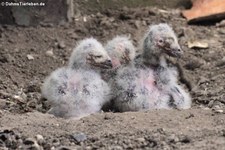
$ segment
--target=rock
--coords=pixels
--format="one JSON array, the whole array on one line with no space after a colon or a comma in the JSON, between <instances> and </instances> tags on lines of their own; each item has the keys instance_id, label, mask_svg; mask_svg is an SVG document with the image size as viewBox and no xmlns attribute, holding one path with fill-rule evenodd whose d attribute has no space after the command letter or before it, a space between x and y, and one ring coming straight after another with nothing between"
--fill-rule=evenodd
<instances>
[{"instance_id":1,"label":"rock","mask_svg":"<svg viewBox=\"0 0 225 150\"><path fill-rule=\"evenodd\" d=\"M24 140L24 144L27 145L31 145L35 144L36 141L35 140L31 138L28 138Z\"/></svg>"},{"instance_id":2,"label":"rock","mask_svg":"<svg viewBox=\"0 0 225 150\"><path fill-rule=\"evenodd\" d=\"M26 100L20 96L18 95L13 95L12 98L14 98L17 102L24 103L25 103Z\"/></svg>"},{"instance_id":3,"label":"rock","mask_svg":"<svg viewBox=\"0 0 225 150\"><path fill-rule=\"evenodd\" d=\"M76 33L72 33L70 37L73 39L78 39L78 35Z\"/></svg>"},{"instance_id":4,"label":"rock","mask_svg":"<svg viewBox=\"0 0 225 150\"><path fill-rule=\"evenodd\" d=\"M225 112L221 109L217 109L213 111L216 113L221 113Z\"/></svg>"},{"instance_id":5,"label":"rock","mask_svg":"<svg viewBox=\"0 0 225 150\"><path fill-rule=\"evenodd\" d=\"M145 142L145 138L137 138L137 141L140 142Z\"/></svg>"},{"instance_id":6,"label":"rock","mask_svg":"<svg viewBox=\"0 0 225 150\"><path fill-rule=\"evenodd\" d=\"M9 54L7 54L7 61L10 62L14 62L15 60L13 56Z\"/></svg>"},{"instance_id":7,"label":"rock","mask_svg":"<svg viewBox=\"0 0 225 150\"><path fill-rule=\"evenodd\" d=\"M190 137L186 136L182 136L184 137L180 137L179 140L180 142L185 143L190 143L191 141Z\"/></svg>"},{"instance_id":8,"label":"rock","mask_svg":"<svg viewBox=\"0 0 225 150\"><path fill-rule=\"evenodd\" d=\"M41 87L40 89L41 86L39 82L34 80L34 81L29 82L28 84L25 92L29 92L27 93L34 92L41 92Z\"/></svg>"},{"instance_id":9,"label":"rock","mask_svg":"<svg viewBox=\"0 0 225 150\"><path fill-rule=\"evenodd\" d=\"M0 110L0 119L3 116L3 111L2 110ZM1 102L0 102L0 109L1 109ZM1 100L0 100L1 101Z\"/></svg>"},{"instance_id":10,"label":"rock","mask_svg":"<svg viewBox=\"0 0 225 150\"><path fill-rule=\"evenodd\" d=\"M222 130L222 136L224 136L225 138L225 130Z\"/></svg>"},{"instance_id":11,"label":"rock","mask_svg":"<svg viewBox=\"0 0 225 150\"><path fill-rule=\"evenodd\" d=\"M122 147L118 145L116 146L109 147L111 148L109 149L118 150L123 150L123 147Z\"/></svg>"},{"instance_id":12,"label":"rock","mask_svg":"<svg viewBox=\"0 0 225 150\"><path fill-rule=\"evenodd\" d=\"M52 140L52 144L54 147L58 147L60 144L60 143L59 139L54 139Z\"/></svg>"},{"instance_id":13,"label":"rock","mask_svg":"<svg viewBox=\"0 0 225 150\"><path fill-rule=\"evenodd\" d=\"M65 41L58 41L58 47L62 49L66 47L66 46L64 42Z\"/></svg>"},{"instance_id":14,"label":"rock","mask_svg":"<svg viewBox=\"0 0 225 150\"><path fill-rule=\"evenodd\" d=\"M7 100L3 99L0 98L0 109L5 109L3 108L7 106ZM1 114L1 113L0 112L0 114Z\"/></svg>"},{"instance_id":15,"label":"rock","mask_svg":"<svg viewBox=\"0 0 225 150\"><path fill-rule=\"evenodd\" d=\"M40 26L45 27L53 27L54 26L53 23L50 23L40 22Z\"/></svg>"},{"instance_id":16,"label":"rock","mask_svg":"<svg viewBox=\"0 0 225 150\"><path fill-rule=\"evenodd\" d=\"M10 149L17 149L18 145L19 146L23 144L18 141L21 141L21 136L17 133L13 132L15 131L9 130L3 130L5 131L0 131L0 149L1 149L3 145Z\"/></svg>"},{"instance_id":17,"label":"rock","mask_svg":"<svg viewBox=\"0 0 225 150\"><path fill-rule=\"evenodd\" d=\"M56 150L56 149L53 145L50 150Z\"/></svg>"},{"instance_id":18,"label":"rock","mask_svg":"<svg viewBox=\"0 0 225 150\"><path fill-rule=\"evenodd\" d=\"M208 103L208 107L211 108L212 108L214 104L214 100L212 100Z\"/></svg>"},{"instance_id":19,"label":"rock","mask_svg":"<svg viewBox=\"0 0 225 150\"><path fill-rule=\"evenodd\" d=\"M173 143L177 143L179 140L179 138L174 134L172 134L172 135L168 137L169 142Z\"/></svg>"},{"instance_id":20,"label":"rock","mask_svg":"<svg viewBox=\"0 0 225 150\"><path fill-rule=\"evenodd\" d=\"M192 59L188 61L184 66L186 69L194 71L192 70L194 70L201 67L204 63L205 62L200 62L202 61L195 59L197 60L194 59Z\"/></svg>"},{"instance_id":21,"label":"rock","mask_svg":"<svg viewBox=\"0 0 225 150\"><path fill-rule=\"evenodd\" d=\"M20 49L16 48L14 50L15 54L16 53L20 52Z\"/></svg>"},{"instance_id":22,"label":"rock","mask_svg":"<svg viewBox=\"0 0 225 150\"><path fill-rule=\"evenodd\" d=\"M12 97L11 94L8 93L2 90L0 90L0 94L3 98L7 99L5 98L11 98Z\"/></svg>"},{"instance_id":23,"label":"rock","mask_svg":"<svg viewBox=\"0 0 225 150\"><path fill-rule=\"evenodd\" d=\"M188 41L188 48L198 48L205 49L209 47L209 44L205 42L196 40L197 41Z\"/></svg>"},{"instance_id":24,"label":"rock","mask_svg":"<svg viewBox=\"0 0 225 150\"><path fill-rule=\"evenodd\" d=\"M225 29L223 28L222 28L217 32L220 34L225 35ZM225 26L224 25L224 27L225 27Z\"/></svg>"},{"instance_id":25,"label":"rock","mask_svg":"<svg viewBox=\"0 0 225 150\"><path fill-rule=\"evenodd\" d=\"M83 22L87 22L87 19L84 15L83 20Z\"/></svg>"},{"instance_id":26,"label":"rock","mask_svg":"<svg viewBox=\"0 0 225 150\"><path fill-rule=\"evenodd\" d=\"M58 150L71 150L73 149L65 146L61 146L58 148L55 149Z\"/></svg>"},{"instance_id":27,"label":"rock","mask_svg":"<svg viewBox=\"0 0 225 150\"><path fill-rule=\"evenodd\" d=\"M18 25L25 26L29 26L30 24L31 21L32 23L30 16L31 14L30 13L26 13L23 8L24 7L20 7L16 8L13 8L12 11L13 18L15 19L15 23Z\"/></svg>"},{"instance_id":28,"label":"rock","mask_svg":"<svg viewBox=\"0 0 225 150\"><path fill-rule=\"evenodd\" d=\"M218 27L225 27L225 20L223 20L215 25Z\"/></svg>"},{"instance_id":29,"label":"rock","mask_svg":"<svg viewBox=\"0 0 225 150\"><path fill-rule=\"evenodd\" d=\"M53 57L54 57L53 49L49 49L51 50L46 51L46 56Z\"/></svg>"},{"instance_id":30,"label":"rock","mask_svg":"<svg viewBox=\"0 0 225 150\"><path fill-rule=\"evenodd\" d=\"M36 51L36 48L34 47L29 50L32 52Z\"/></svg>"},{"instance_id":31,"label":"rock","mask_svg":"<svg viewBox=\"0 0 225 150\"><path fill-rule=\"evenodd\" d=\"M217 61L215 65L217 67L221 67L225 65L225 57L223 57L223 58Z\"/></svg>"},{"instance_id":32,"label":"rock","mask_svg":"<svg viewBox=\"0 0 225 150\"><path fill-rule=\"evenodd\" d=\"M8 42L13 44L14 42L14 40L10 39L8 39Z\"/></svg>"},{"instance_id":33,"label":"rock","mask_svg":"<svg viewBox=\"0 0 225 150\"><path fill-rule=\"evenodd\" d=\"M137 20L134 22L135 27L138 29L140 29L141 23L141 21Z\"/></svg>"},{"instance_id":34,"label":"rock","mask_svg":"<svg viewBox=\"0 0 225 150\"><path fill-rule=\"evenodd\" d=\"M34 60L34 57L32 55L28 54L27 57L28 60Z\"/></svg>"},{"instance_id":35,"label":"rock","mask_svg":"<svg viewBox=\"0 0 225 150\"><path fill-rule=\"evenodd\" d=\"M0 62L3 63L7 63L8 62L7 57L3 56L5 55L3 54L1 55L0 56Z\"/></svg>"},{"instance_id":36,"label":"rock","mask_svg":"<svg viewBox=\"0 0 225 150\"><path fill-rule=\"evenodd\" d=\"M82 133L76 133L78 134L74 134L70 136L77 142L79 142L79 143L87 140L87 138L86 134Z\"/></svg>"},{"instance_id":37,"label":"rock","mask_svg":"<svg viewBox=\"0 0 225 150\"><path fill-rule=\"evenodd\" d=\"M203 76L201 76L198 81L197 85L201 85L202 84L210 82L209 81L209 79Z\"/></svg>"},{"instance_id":38,"label":"rock","mask_svg":"<svg viewBox=\"0 0 225 150\"><path fill-rule=\"evenodd\" d=\"M43 150L43 148L39 146L36 140L32 138L28 138L24 140L23 144L24 144L23 148L26 149L39 150Z\"/></svg>"},{"instance_id":39,"label":"rock","mask_svg":"<svg viewBox=\"0 0 225 150\"><path fill-rule=\"evenodd\" d=\"M8 49L3 49L5 48L0 47L0 62L5 63L9 63L15 60L14 58L10 53Z\"/></svg>"},{"instance_id":40,"label":"rock","mask_svg":"<svg viewBox=\"0 0 225 150\"><path fill-rule=\"evenodd\" d=\"M38 144L40 144L44 143L44 139L42 135L39 134L35 136L36 140L37 140Z\"/></svg>"},{"instance_id":41,"label":"rock","mask_svg":"<svg viewBox=\"0 0 225 150\"><path fill-rule=\"evenodd\" d=\"M166 133L165 132L165 129L163 128L158 128L157 131L162 134Z\"/></svg>"},{"instance_id":42,"label":"rock","mask_svg":"<svg viewBox=\"0 0 225 150\"><path fill-rule=\"evenodd\" d=\"M90 146L86 146L85 149L87 150L91 150L94 149Z\"/></svg>"},{"instance_id":43,"label":"rock","mask_svg":"<svg viewBox=\"0 0 225 150\"><path fill-rule=\"evenodd\" d=\"M106 120L110 120L112 118L109 114L105 114L104 119Z\"/></svg>"},{"instance_id":44,"label":"rock","mask_svg":"<svg viewBox=\"0 0 225 150\"><path fill-rule=\"evenodd\" d=\"M190 114L186 117L185 118L185 119L189 119L195 116L193 115L195 114L190 113L192 114Z\"/></svg>"}]
</instances>

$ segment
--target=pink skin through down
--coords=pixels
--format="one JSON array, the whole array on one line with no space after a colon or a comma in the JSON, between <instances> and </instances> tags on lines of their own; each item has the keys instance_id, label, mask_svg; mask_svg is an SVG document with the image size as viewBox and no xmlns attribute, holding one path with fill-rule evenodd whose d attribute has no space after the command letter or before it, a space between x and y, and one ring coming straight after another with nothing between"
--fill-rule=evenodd
<instances>
[{"instance_id":1,"label":"pink skin through down","mask_svg":"<svg viewBox=\"0 0 225 150\"><path fill-rule=\"evenodd\" d=\"M113 68L117 68L122 65L121 62L121 60L117 57L112 56L111 61L112 59ZM117 51L120 51L120 53L124 53L125 50L124 49L123 43L119 43L116 48Z\"/></svg>"},{"instance_id":2,"label":"pink skin through down","mask_svg":"<svg viewBox=\"0 0 225 150\"><path fill-rule=\"evenodd\" d=\"M155 83L155 79L153 73L153 72L151 69L148 73L148 77L146 78L144 78L144 77L146 73L144 70L141 70L141 77L138 81L138 83L141 83L143 89L147 89L150 93L148 96L150 108L156 105L157 105L157 104L159 100L159 98L163 98L165 93L161 93L163 92L161 91L156 87Z\"/></svg>"},{"instance_id":3,"label":"pink skin through down","mask_svg":"<svg viewBox=\"0 0 225 150\"><path fill-rule=\"evenodd\" d=\"M117 68L122 65L121 64L121 63L119 59L115 57L112 57L111 59L113 67L113 69Z\"/></svg>"},{"instance_id":4,"label":"pink skin through down","mask_svg":"<svg viewBox=\"0 0 225 150\"><path fill-rule=\"evenodd\" d=\"M79 89L77 88L81 86L80 83L80 77L76 75L72 75L74 76L68 81L69 83L68 82L68 87L69 91L76 91Z\"/></svg>"}]
</instances>

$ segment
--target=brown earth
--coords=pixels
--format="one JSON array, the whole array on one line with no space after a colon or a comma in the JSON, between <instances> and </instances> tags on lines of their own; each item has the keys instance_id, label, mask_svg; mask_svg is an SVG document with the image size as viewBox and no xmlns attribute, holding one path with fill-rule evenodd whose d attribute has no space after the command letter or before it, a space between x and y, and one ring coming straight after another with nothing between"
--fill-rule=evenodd
<instances>
[{"instance_id":1,"label":"brown earth","mask_svg":"<svg viewBox=\"0 0 225 150\"><path fill-rule=\"evenodd\" d=\"M225 96L224 92L225 82L225 69L225 28L212 25L199 26L191 26L186 24L186 20L181 17L179 10L162 10L154 8L134 8L130 9L125 8L117 10L108 10L103 12L85 16L79 15L72 23L59 26L45 25L34 27L0 26L0 132L0 148L19 149L24 149L33 146L33 149L69 148L74 149L78 148L81 149L225 149ZM130 35L136 45L150 24L160 23L161 22L166 22L172 25L178 36L185 53L180 63L192 87L193 108L188 110L159 110L143 112L111 113L101 113L88 116L79 120L68 120L57 118L43 113L49 108L44 99L41 99L40 87L45 77L51 72L57 68L66 65L71 52L77 41L92 36L105 43L108 40L117 35L123 34ZM187 46L187 41L200 40L209 43L209 49L189 49Z\"/></svg>"}]
</instances>

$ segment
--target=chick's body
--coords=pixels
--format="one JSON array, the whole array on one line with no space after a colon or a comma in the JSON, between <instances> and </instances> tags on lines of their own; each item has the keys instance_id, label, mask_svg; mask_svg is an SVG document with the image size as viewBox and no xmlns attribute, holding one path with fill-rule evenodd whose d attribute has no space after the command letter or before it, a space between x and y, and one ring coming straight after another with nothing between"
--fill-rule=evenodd
<instances>
[{"instance_id":1,"label":"chick's body","mask_svg":"<svg viewBox=\"0 0 225 150\"><path fill-rule=\"evenodd\" d=\"M168 62L168 61L165 56L170 56L180 58L183 53L178 42L178 40L174 32L170 26L164 23L163 24L153 25L151 26L145 36L142 44L143 54L142 53L143 62L147 67L151 68L155 71L156 85L159 89L169 94L171 98L170 102L169 103L170 107L173 108L186 109L191 107L191 99L190 94L186 92L182 86L178 84L178 75L177 68Z\"/></svg>"},{"instance_id":2,"label":"chick's body","mask_svg":"<svg viewBox=\"0 0 225 150\"><path fill-rule=\"evenodd\" d=\"M114 106L116 110L121 112L128 111L133 111L148 110L152 109L169 108L168 103L170 98L168 94L162 91L156 87L155 82L154 71L151 69L147 68L143 66L137 66L133 64L128 65L128 66L118 70L118 73L115 79L115 86L114 91L117 93L114 95L117 95L114 100Z\"/></svg>"},{"instance_id":3,"label":"chick's body","mask_svg":"<svg viewBox=\"0 0 225 150\"><path fill-rule=\"evenodd\" d=\"M51 109L50 109L49 113L53 114L59 117L70 118L72 117L79 118L99 111L104 103L109 99L110 89L106 82L101 79L100 75L93 71L88 71L80 69L76 70L69 68L60 68L55 71L47 78L43 87L43 91L45 91L43 94L49 101L51 105Z\"/></svg>"},{"instance_id":4,"label":"chick's body","mask_svg":"<svg viewBox=\"0 0 225 150\"><path fill-rule=\"evenodd\" d=\"M118 68L120 68L124 66L134 60L136 54L135 49L135 48L132 42L128 37L124 36L116 36L116 37L106 43L105 49L109 55L111 59L113 67L112 69L105 70L104 69L102 73L103 79L104 79L108 82L112 82L113 79L117 73Z\"/></svg>"},{"instance_id":5,"label":"chick's body","mask_svg":"<svg viewBox=\"0 0 225 150\"><path fill-rule=\"evenodd\" d=\"M143 42L141 48L143 53L137 58L129 65L123 68L119 68L117 74L115 78L115 86L116 96L114 99L114 104L115 108L119 111L138 111L143 110L158 109L162 108L167 109L175 108L186 109L191 107L191 99L188 93L179 85L177 80L178 74L176 68L168 65L166 61L164 56L167 55L174 57L180 57L183 53L178 43L178 41L174 32L167 24L160 24L156 25L152 25L147 32L142 42Z\"/></svg>"},{"instance_id":6,"label":"chick's body","mask_svg":"<svg viewBox=\"0 0 225 150\"><path fill-rule=\"evenodd\" d=\"M55 71L46 79L42 88L42 95L51 103L51 108L49 112L57 116L67 118L78 118L100 111L102 106L110 99L110 88L106 82L102 80L99 72L103 68L111 68L112 66L111 61L107 53L102 46L97 40L91 38L81 41L80 43L74 50L70 58L69 65L68 67L60 68Z\"/></svg>"}]
</instances>

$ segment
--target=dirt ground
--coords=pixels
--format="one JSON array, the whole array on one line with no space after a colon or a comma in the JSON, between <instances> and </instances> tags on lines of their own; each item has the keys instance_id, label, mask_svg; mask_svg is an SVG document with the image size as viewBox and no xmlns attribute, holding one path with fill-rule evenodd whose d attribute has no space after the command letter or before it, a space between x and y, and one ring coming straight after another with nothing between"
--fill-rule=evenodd
<instances>
[{"instance_id":1,"label":"dirt ground","mask_svg":"<svg viewBox=\"0 0 225 150\"><path fill-rule=\"evenodd\" d=\"M84 16L80 15L76 17L72 23L59 26L54 26L50 24L34 27L0 26L0 142L0 149L66 149L211 149L225 149L225 96L224 92L225 84L225 27L217 27L214 25L187 25L185 19L181 17L179 10L164 10L153 8L134 8L130 9L124 8L117 10L109 10L99 13ZM184 69L185 74L192 87L191 93L193 101L193 107L188 110L159 110L143 112L133 112L119 113L105 112L94 114L79 120L67 120L55 117L45 113L49 107L45 100L41 99L40 87L45 77L57 68L66 65L73 48L80 39L93 36L104 43L115 36L123 34L130 35L136 46L149 25L162 22L167 22L173 27L179 37L180 43L185 52L184 56L179 60L181 65ZM194 40L200 40L209 43L209 48L205 49L188 49L187 43Z\"/></svg>"}]
</instances>

